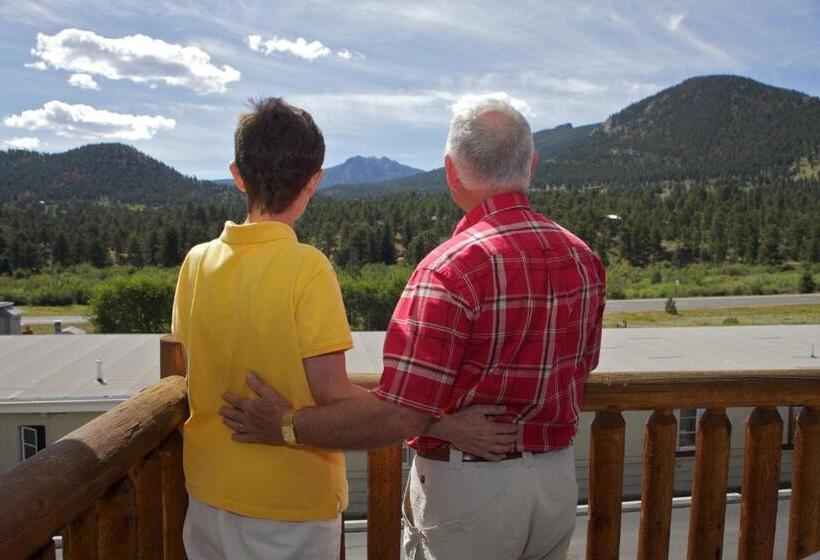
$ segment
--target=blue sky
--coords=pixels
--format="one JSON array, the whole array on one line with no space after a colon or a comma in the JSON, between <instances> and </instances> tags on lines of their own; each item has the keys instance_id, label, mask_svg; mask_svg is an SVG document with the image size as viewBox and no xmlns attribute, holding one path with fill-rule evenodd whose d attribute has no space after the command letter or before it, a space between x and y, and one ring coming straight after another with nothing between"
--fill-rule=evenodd
<instances>
[{"instance_id":1,"label":"blue sky","mask_svg":"<svg viewBox=\"0 0 820 560\"><path fill-rule=\"evenodd\" d=\"M298 0L294 1L187 2L92 0L0 0L0 147L27 147L43 151L60 151L90 142L124 141L184 172L206 178L226 177L236 119L248 98L278 94L310 111L323 130L328 147L326 165L334 165L353 155L383 155L426 170L440 165L452 105L465 95L504 94L513 99L529 118L535 131L568 122L578 125L601 121L624 106L697 74L733 73L817 96L820 91L820 5L817 0L753 2L657 2L462 1L406 2Z\"/></svg>"}]
</instances>

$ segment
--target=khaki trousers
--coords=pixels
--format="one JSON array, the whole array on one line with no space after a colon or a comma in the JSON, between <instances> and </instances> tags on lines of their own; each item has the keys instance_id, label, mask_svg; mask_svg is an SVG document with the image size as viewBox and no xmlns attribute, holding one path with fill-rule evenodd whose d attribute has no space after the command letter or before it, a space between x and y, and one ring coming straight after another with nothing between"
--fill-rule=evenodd
<instances>
[{"instance_id":1,"label":"khaki trousers","mask_svg":"<svg viewBox=\"0 0 820 560\"><path fill-rule=\"evenodd\" d=\"M406 489L403 511L404 522L403 545L406 560L434 559L439 560L508 560L556 560L565 558L575 526L578 494L572 446L564 449L544 454L526 454L521 458L492 463L486 462L461 462L461 451L452 450L449 463L415 457Z\"/></svg>"},{"instance_id":2,"label":"khaki trousers","mask_svg":"<svg viewBox=\"0 0 820 560\"><path fill-rule=\"evenodd\" d=\"M300 522L288 522L244 517L208 505L189 497L189 504L183 530L183 540L188 560L249 560L264 559L287 560L338 560L341 538L341 519Z\"/></svg>"}]
</instances>

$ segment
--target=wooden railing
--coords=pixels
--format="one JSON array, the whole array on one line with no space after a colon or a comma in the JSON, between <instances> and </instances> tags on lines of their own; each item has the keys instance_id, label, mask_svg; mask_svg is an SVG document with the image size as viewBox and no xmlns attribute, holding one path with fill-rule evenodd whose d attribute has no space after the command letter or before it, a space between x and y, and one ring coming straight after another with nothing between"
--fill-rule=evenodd
<instances>
[{"instance_id":1,"label":"wooden railing","mask_svg":"<svg viewBox=\"0 0 820 560\"><path fill-rule=\"evenodd\" d=\"M753 407L745 432L739 547L740 559L772 558L773 554L783 427L777 406L804 406L796 423L787 558L800 559L820 550L820 371L795 372L732 372L664 374L592 374L586 384L583 410L596 414L591 429L587 559L619 558L625 434L624 411L652 411L645 428L641 510L638 538L639 559L668 558L676 446L677 423L672 410L680 408L705 408L697 429L688 546L689 559L722 558L731 426L725 411L727 407ZM164 339L160 355L163 379L0 477L0 558L54 558L53 536L62 532L65 559L143 558L183 558L182 527L187 500L182 479L180 425L187 416L186 386L184 376L184 357L178 344ZM368 452L368 558L381 560L400 559L401 445ZM355 383L370 388L378 381L376 375L353 375Z\"/></svg>"}]
</instances>

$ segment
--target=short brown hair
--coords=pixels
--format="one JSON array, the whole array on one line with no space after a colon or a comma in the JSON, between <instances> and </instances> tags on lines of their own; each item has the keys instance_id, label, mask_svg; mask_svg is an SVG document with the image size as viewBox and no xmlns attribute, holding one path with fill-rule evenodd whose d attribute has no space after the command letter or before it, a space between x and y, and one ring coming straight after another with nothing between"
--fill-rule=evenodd
<instances>
[{"instance_id":1,"label":"short brown hair","mask_svg":"<svg viewBox=\"0 0 820 560\"><path fill-rule=\"evenodd\" d=\"M248 207L271 213L280 213L292 204L313 175L320 170L324 160L325 146L323 136L309 113L277 97L250 101L251 109L240 117L235 133L235 161L246 188Z\"/></svg>"}]
</instances>

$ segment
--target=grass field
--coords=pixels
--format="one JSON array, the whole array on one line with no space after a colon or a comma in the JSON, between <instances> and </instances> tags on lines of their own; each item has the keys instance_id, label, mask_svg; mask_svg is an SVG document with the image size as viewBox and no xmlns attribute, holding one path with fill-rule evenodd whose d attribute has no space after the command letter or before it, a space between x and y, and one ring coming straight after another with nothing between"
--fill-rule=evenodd
<instances>
[{"instance_id":1,"label":"grass field","mask_svg":"<svg viewBox=\"0 0 820 560\"><path fill-rule=\"evenodd\" d=\"M620 312L606 313L604 319L604 328L611 328L620 325L625 321L627 327L685 327L708 326L775 325L820 324L820 304L809 305L763 306L732 308L712 308L684 310L675 315L662 311Z\"/></svg>"},{"instance_id":2,"label":"grass field","mask_svg":"<svg viewBox=\"0 0 820 560\"><path fill-rule=\"evenodd\" d=\"M89 316L91 312L89 305L68 305L64 306L21 306L24 315L32 317L43 316Z\"/></svg>"}]
</instances>

